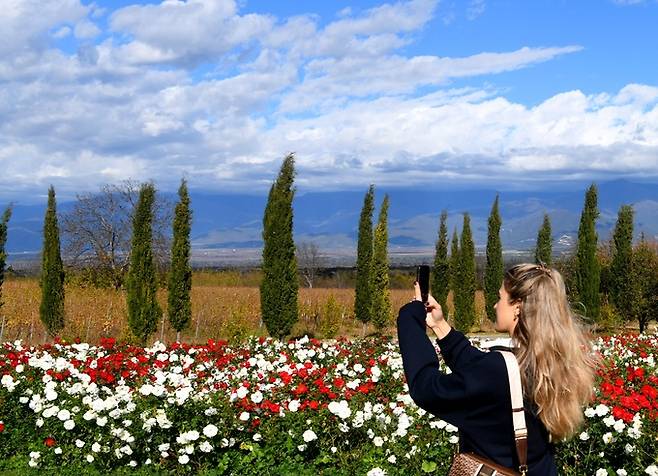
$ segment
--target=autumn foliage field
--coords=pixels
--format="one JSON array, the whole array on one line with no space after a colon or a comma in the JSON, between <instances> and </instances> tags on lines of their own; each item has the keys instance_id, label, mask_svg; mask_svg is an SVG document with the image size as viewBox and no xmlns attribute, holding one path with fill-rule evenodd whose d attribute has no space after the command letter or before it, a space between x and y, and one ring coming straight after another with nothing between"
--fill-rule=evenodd
<instances>
[{"instance_id":1,"label":"autumn foliage field","mask_svg":"<svg viewBox=\"0 0 658 476\"><path fill-rule=\"evenodd\" d=\"M257 284L244 285L244 280L224 278L220 283L210 274L199 273L194 276L192 292L192 320L190 326L181 334L181 341L192 343L205 342L209 339L241 340L251 335L266 336L267 331L260 318L260 299ZM80 339L85 342L99 342L101 337L111 337L120 340L130 340L127 318L125 291L108 288L97 288L72 284L66 286L66 325L60 336L68 340ZM306 334L320 338L330 338L340 336L360 336L372 333L375 327L365 326L355 319L353 311L354 291L352 287L338 288L299 288L299 308L300 318L293 330L293 336L301 336ZM6 319L2 338L6 341L20 339L29 344L44 342L45 330L39 319L40 288L36 278L8 279L3 286L4 305L1 310ZM159 301L164 311L165 317L152 337L151 341L173 342L176 337L175 331L169 326L166 317L166 289L159 291ZM398 308L411 298L411 291L406 289L391 289L391 325L384 334L393 335L395 331L394 320ZM483 298L478 294L476 301L479 316L483 311ZM487 322L483 322L484 329L491 329Z\"/></svg>"}]
</instances>

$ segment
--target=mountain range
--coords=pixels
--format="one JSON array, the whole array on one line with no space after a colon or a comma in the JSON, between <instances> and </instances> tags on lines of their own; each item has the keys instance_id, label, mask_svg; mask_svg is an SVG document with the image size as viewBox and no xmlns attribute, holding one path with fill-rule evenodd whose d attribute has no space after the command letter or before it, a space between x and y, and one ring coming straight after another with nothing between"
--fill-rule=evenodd
<instances>
[{"instance_id":1,"label":"mountain range","mask_svg":"<svg viewBox=\"0 0 658 476\"><path fill-rule=\"evenodd\" d=\"M538 229L545 213L550 214L555 251L566 251L575 244L585 188L578 190L513 191L480 189L458 190L376 189L376 202L379 206L385 192L390 196L389 227L390 253L431 253L437 236L439 215L444 208L448 213L449 234L461 228L463 212L469 212L477 251L484 251L487 238L487 221L495 195L499 193L502 221L501 238L506 252L533 250ZM194 260L199 261L257 262L261 246L262 216L267 197L263 195L207 193L191 191L193 213L192 242ZM359 218L365 191L358 191L297 193L293 205L296 242L307 241L316 243L323 255L345 257L347 263L354 260ZM642 232L650 239L658 239L658 184L616 180L597 184L600 214L597 224L599 240L608 240L614 228L619 207L623 204L634 205L636 239ZM10 263L39 252L42 239L42 227L45 205L19 205L14 205L14 213L9 224L7 248ZM58 213L65 213L72 208L74 202L58 203ZM166 194L173 203L176 194Z\"/></svg>"}]
</instances>

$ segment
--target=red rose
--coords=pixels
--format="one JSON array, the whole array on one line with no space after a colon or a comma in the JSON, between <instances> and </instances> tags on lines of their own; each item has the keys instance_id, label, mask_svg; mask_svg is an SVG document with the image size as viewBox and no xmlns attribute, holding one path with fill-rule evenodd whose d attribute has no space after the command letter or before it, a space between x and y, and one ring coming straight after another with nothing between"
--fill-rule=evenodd
<instances>
[{"instance_id":1,"label":"red rose","mask_svg":"<svg viewBox=\"0 0 658 476\"><path fill-rule=\"evenodd\" d=\"M56 445L57 443L55 439L51 437L47 437L46 439L45 437L44 444L48 447L52 447Z\"/></svg>"}]
</instances>

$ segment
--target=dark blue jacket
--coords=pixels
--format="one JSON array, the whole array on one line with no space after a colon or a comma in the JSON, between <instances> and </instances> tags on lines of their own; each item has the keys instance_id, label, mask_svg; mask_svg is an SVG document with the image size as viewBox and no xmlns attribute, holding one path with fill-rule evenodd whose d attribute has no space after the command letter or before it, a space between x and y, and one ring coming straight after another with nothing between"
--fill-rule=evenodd
<instances>
[{"instance_id":1,"label":"dark blue jacket","mask_svg":"<svg viewBox=\"0 0 658 476\"><path fill-rule=\"evenodd\" d=\"M488 458L501 465L518 470L518 460L515 449L509 385L504 358L499 352L485 352L473 347L463 334L453 329L442 339L437 339L442 357L453 373L445 375L439 371L439 361L435 350L426 334L425 309L421 301L414 301L401 307L397 321L399 344L410 395L418 406L447 422L459 428L460 452L472 452ZM553 456L553 445L548 442L548 431L525 402L525 416L528 433L528 476L549 476L558 475Z\"/></svg>"}]
</instances>

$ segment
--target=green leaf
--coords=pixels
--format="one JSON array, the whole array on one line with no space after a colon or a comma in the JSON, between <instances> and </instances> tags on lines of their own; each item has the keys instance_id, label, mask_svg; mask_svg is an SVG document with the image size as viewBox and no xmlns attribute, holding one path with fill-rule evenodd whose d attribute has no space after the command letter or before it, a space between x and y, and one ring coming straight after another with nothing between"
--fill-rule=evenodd
<instances>
[{"instance_id":1,"label":"green leaf","mask_svg":"<svg viewBox=\"0 0 658 476\"><path fill-rule=\"evenodd\" d=\"M437 467L436 463L432 461L428 461L424 460L421 468L423 472L427 473L431 473L435 471L436 471Z\"/></svg>"}]
</instances>

